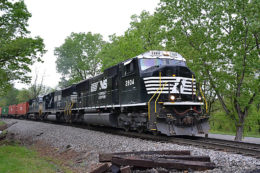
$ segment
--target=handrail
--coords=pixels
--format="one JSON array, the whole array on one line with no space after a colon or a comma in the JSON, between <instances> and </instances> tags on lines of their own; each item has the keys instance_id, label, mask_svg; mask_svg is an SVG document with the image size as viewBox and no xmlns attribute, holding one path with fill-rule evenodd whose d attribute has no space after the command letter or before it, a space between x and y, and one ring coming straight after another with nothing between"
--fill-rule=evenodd
<instances>
[{"instance_id":1,"label":"handrail","mask_svg":"<svg viewBox=\"0 0 260 173\"><path fill-rule=\"evenodd\" d=\"M206 107L206 113L208 113L208 107L206 99L202 91L201 87L200 86L200 91L205 103Z\"/></svg>"},{"instance_id":2,"label":"handrail","mask_svg":"<svg viewBox=\"0 0 260 173\"><path fill-rule=\"evenodd\" d=\"M165 86L168 82L165 82L165 83L161 89L161 90L156 99L155 104L155 113L156 111L156 103L160 96Z\"/></svg>"},{"instance_id":3,"label":"handrail","mask_svg":"<svg viewBox=\"0 0 260 173\"><path fill-rule=\"evenodd\" d=\"M74 103L75 102L70 102L72 103L69 110L69 115L71 115L72 110Z\"/></svg>"},{"instance_id":4,"label":"handrail","mask_svg":"<svg viewBox=\"0 0 260 173\"><path fill-rule=\"evenodd\" d=\"M159 79L160 85L156 92L154 94L150 99L148 102L148 120L150 120L150 103L159 90L160 88L161 90L161 72L159 72Z\"/></svg>"},{"instance_id":5,"label":"handrail","mask_svg":"<svg viewBox=\"0 0 260 173\"><path fill-rule=\"evenodd\" d=\"M150 99L148 102L148 120L150 120L150 104L151 100L152 100L159 90L161 88L158 88L156 92L154 94Z\"/></svg>"}]
</instances>

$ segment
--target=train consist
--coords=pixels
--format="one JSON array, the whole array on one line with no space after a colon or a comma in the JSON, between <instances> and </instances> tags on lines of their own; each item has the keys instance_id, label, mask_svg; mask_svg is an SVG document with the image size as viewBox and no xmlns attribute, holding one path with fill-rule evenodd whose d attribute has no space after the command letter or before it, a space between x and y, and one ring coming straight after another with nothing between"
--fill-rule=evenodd
<instances>
[{"instance_id":1,"label":"train consist","mask_svg":"<svg viewBox=\"0 0 260 173\"><path fill-rule=\"evenodd\" d=\"M202 111L203 101L194 74L186 65L186 60L179 54L174 52L154 51L150 51L130 59L129 59L107 69L101 74L92 78L82 81L67 88L53 92L38 98L30 100L28 102L1 108L1 116L9 116L22 117L40 120L50 119L49 120L72 123L75 122L120 128L127 130L135 130L139 132L149 131L155 134L161 133L169 136L176 135L183 135L208 134L209 127L207 114Z\"/></svg>"}]
</instances>

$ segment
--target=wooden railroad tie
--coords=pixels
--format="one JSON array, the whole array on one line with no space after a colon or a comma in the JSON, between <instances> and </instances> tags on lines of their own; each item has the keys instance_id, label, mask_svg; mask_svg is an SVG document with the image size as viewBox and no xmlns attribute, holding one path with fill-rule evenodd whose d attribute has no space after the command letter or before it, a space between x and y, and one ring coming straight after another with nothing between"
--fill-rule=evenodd
<instances>
[{"instance_id":1,"label":"wooden railroad tie","mask_svg":"<svg viewBox=\"0 0 260 173\"><path fill-rule=\"evenodd\" d=\"M99 154L99 160L102 164L92 171L92 173L116 172L126 173L130 173L134 170L144 169L161 168L169 170L175 169L176 170L191 170L202 171L215 168L215 164L210 161L210 156L195 156L191 155L191 152L187 150L183 150L179 151L169 150L171 151L143 151L131 152L109 153L105 153Z\"/></svg>"}]
</instances>

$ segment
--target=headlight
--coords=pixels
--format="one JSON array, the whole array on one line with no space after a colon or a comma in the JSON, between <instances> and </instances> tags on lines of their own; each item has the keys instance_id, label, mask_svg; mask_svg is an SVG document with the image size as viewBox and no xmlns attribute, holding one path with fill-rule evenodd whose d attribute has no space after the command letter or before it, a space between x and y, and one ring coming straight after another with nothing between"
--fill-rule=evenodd
<instances>
[{"instance_id":1,"label":"headlight","mask_svg":"<svg viewBox=\"0 0 260 173\"><path fill-rule=\"evenodd\" d=\"M173 95L171 95L170 98L171 101L174 101L175 100L175 96Z\"/></svg>"},{"instance_id":2,"label":"headlight","mask_svg":"<svg viewBox=\"0 0 260 173\"><path fill-rule=\"evenodd\" d=\"M200 96L198 96L198 100L201 101L202 99L202 97Z\"/></svg>"}]
</instances>

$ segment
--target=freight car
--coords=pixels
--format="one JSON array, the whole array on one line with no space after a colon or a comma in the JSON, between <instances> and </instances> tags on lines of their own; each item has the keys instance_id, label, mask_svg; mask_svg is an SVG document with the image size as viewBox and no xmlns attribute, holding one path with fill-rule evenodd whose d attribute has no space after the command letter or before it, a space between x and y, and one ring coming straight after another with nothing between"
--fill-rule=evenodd
<instances>
[{"instance_id":1,"label":"freight car","mask_svg":"<svg viewBox=\"0 0 260 173\"><path fill-rule=\"evenodd\" d=\"M19 117L24 117L24 115L26 115L29 111L29 103L28 102L25 102L17 104L16 109L16 117L21 118Z\"/></svg>"},{"instance_id":2,"label":"freight car","mask_svg":"<svg viewBox=\"0 0 260 173\"><path fill-rule=\"evenodd\" d=\"M174 52L156 51L150 51L127 60L107 69L101 74L92 78L85 80L64 89L56 91L29 101L29 109L25 117L37 119L47 119L51 120L71 123L76 122L83 122L89 124L114 127L129 130L135 130L139 132L149 131L155 134L161 133L169 136L174 135L194 135L199 133L207 135L209 130L208 117L206 113L202 111L203 102L199 91L199 87L194 74L186 65L186 60L179 54Z\"/></svg>"},{"instance_id":3,"label":"freight car","mask_svg":"<svg viewBox=\"0 0 260 173\"><path fill-rule=\"evenodd\" d=\"M8 116L9 108L8 106L4 106L3 108L2 106L2 114L1 114L3 117L7 117Z\"/></svg>"},{"instance_id":4,"label":"freight car","mask_svg":"<svg viewBox=\"0 0 260 173\"><path fill-rule=\"evenodd\" d=\"M207 114L202 111L203 102L199 92L199 88L193 72L187 67L185 59L179 54L174 52L154 51L150 51L127 60L107 69L101 74L92 78L88 79L64 89L50 93L42 97L30 101L29 116L38 119L48 119L66 122L83 122L91 124L115 127L127 130L136 130L140 132L146 131L150 131L155 134L160 133L168 135L193 135L199 133L207 134L209 129L208 118Z\"/></svg>"},{"instance_id":5,"label":"freight car","mask_svg":"<svg viewBox=\"0 0 260 173\"><path fill-rule=\"evenodd\" d=\"M12 117L15 117L17 113L17 106L15 105L10 105L8 111L8 115Z\"/></svg>"}]
</instances>

